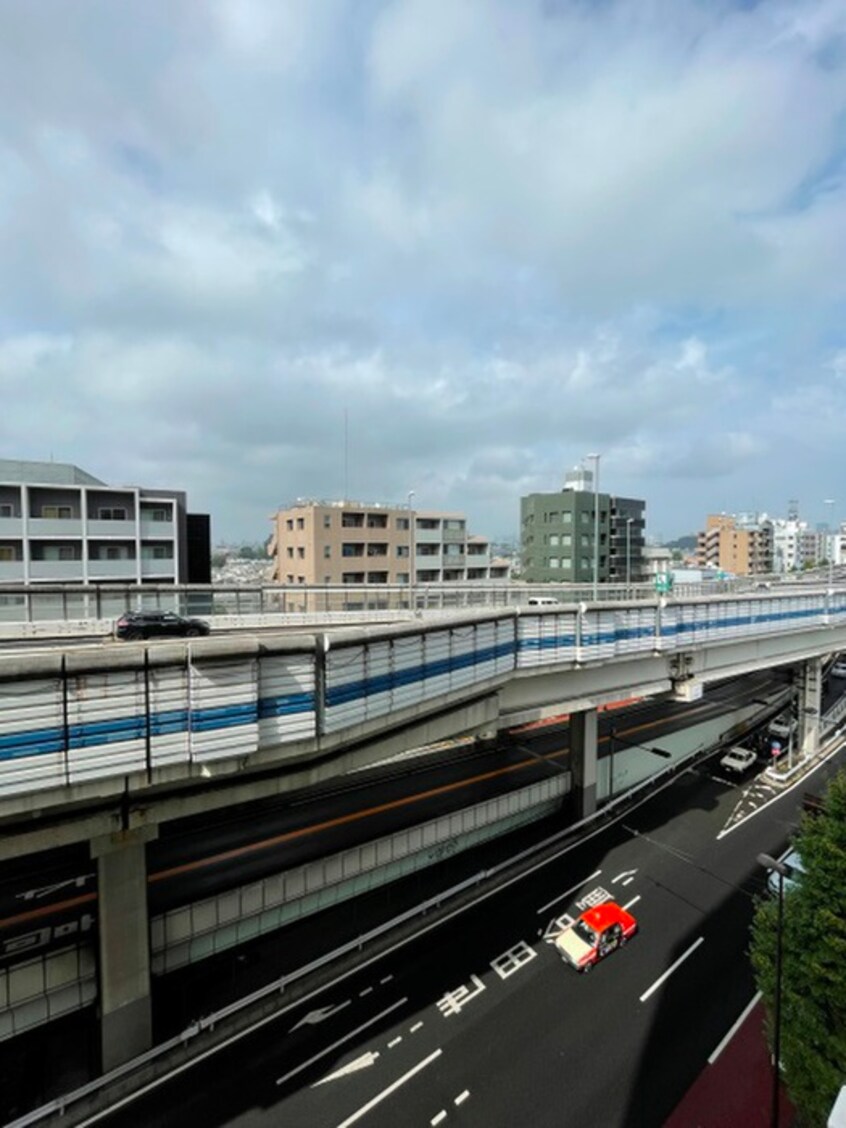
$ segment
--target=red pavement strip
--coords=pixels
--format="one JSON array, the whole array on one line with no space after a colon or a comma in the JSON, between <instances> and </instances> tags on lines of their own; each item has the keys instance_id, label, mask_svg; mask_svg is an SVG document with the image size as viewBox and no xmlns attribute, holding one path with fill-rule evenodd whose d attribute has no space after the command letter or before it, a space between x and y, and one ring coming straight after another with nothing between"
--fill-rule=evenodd
<instances>
[{"instance_id":1,"label":"red pavement strip","mask_svg":"<svg viewBox=\"0 0 846 1128\"><path fill-rule=\"evenodd\" d=\"M764 1030L764 1008L760 999L751 1009L713 1063L707 1065L667 1121L663 1128L769 1128L771 1118L772 1066ZM795 1112L782 1085L779 1100L779 1128L790 1128L794 1121Z\"/></svg>"}]
</instances>

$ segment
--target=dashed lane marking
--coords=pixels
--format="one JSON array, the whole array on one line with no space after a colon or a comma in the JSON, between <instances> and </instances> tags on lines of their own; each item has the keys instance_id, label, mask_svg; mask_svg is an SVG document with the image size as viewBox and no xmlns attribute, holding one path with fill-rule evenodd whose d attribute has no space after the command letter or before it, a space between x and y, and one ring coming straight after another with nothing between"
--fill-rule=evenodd
<instances>
[{"instance_id":1,"label":"dashed lane marking","mask_svg":"<svg viewBox=\"0 0 846 1128\"><path fill-rule=\"evenodd\" d=\"M337 1128L349 1128L414 1076L442 1055L443 1049L439 1048L419 1062L380 1093L378 1094L341 1123Z\"/></svg>"}]
</instances>

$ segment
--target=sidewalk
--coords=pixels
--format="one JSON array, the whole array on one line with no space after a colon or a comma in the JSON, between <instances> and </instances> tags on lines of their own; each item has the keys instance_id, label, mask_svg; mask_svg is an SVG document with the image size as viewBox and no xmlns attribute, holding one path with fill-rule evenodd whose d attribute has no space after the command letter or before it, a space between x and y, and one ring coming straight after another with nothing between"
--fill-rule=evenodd
<instances>
[{"instance_id":1,"label":"sidewalk","mask_svg":"<svg viewBox=\"0 0 846 1128\"><path fill-rule=\"evenodd\" d=\"M727 1041L716 1049L710 1060L680 1103L665 1123L664 1128L769 1128L771 1122L772 1066L764 1032L764 1010L762 1002L757 997ZM779 1099L779 1128L791 1128L795 1114L782 1084Z\"/></svg>"}]
</instances>

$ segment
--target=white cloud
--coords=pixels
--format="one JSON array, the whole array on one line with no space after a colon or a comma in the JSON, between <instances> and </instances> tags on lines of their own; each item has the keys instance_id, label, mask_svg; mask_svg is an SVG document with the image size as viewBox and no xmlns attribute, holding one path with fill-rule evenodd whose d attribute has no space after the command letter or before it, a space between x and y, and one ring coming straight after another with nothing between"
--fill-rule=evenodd
<instances>
[{"instance_id":1,"label":"white cloud","mask_svg":"<svg viewBox=\"0 0 846 1128\"><path fill-rule=\"evenodd\" d=\"M10 406L0 428L8 455L32 458L47 449L108 479L187 487L196 506L212 510L219 535L261 537L268 510L286 497L343 493L345 416L351 484L366 495L469 509L472 524L491 534L516 529L519 493L559 486L565 469L590 449L603 451L603 482L623 493L644 496L664 531L687 531L714 505L709 490L719 481L720 508L778 508L787 496L840 496L844 322L844 22L842 5L826 0L785 0L752 6L667 0L651 5L414 0L392 2L225 0L204 6L178 0L161 12L136 0L95 10L89 1L57 8L49 24L24 0L8 0L0 18L0 385ZM117 422L129 416L137 438L129 448Z\"/></svg>"}]
</instances>

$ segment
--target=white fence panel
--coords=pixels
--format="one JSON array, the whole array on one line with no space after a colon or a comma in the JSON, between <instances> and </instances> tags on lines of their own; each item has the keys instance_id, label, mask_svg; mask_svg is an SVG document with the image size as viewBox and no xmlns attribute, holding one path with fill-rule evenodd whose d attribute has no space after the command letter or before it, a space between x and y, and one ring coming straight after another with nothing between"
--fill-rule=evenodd
<instances>
[{"instance_id":1,"label":"white fence panel","mask_svg":"<svg viewBox=\"0 0 846 1128\"><path fill-rule=\"evenodd\" d=\"M261 657L259 667L259 742L262 747L314 736L316 727L314 655L268 654Z\"/></svg>"},{"instance_id":2,"label":"white fence panel","mask_svg":"<svg viewBox=\"0 0 846 1128\"><path fill-rule=\"evenodd\" d=\"M190 745L192 758L199 761L249 754L256 750L258 733L258 662L256 658L246 656L239 659L191 661L189 672Z\"/></svg>"},{"instance_id":3,"label":"white fence panel","mask_svg":"<svg viewBox=\"0 0 846 1128\"><path fill-rule=\"evenodd\" d=\"M62 720L62 689L59 677L18 681L0 682L0 797L64 784L66 780L65 770L64 731Z\"/></svg>"},{"instance_id":4,"label":"white fence panel","mask_svg":"<svg viewBox=\"0 0 846 1128\"><path fill-rule=\"evenodd\" d=\"M143 669L130 668L93 672L68 673L68 721L69 731L68 782L73 783L143 770L146 765L146 704Z\"/></svg>"}]
</instances>

